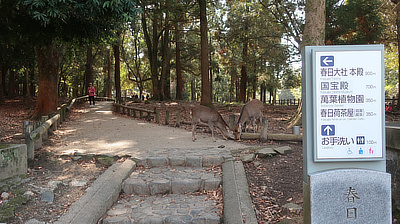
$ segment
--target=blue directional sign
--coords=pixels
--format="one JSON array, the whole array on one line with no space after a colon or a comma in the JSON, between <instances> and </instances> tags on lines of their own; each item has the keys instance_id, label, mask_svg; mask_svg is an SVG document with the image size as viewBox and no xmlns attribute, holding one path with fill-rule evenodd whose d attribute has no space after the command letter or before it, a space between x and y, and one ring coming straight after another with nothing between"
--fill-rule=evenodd
<instances>
[{"instance_id":1,"label":"blue directional sign","mask_svg":"<svg viewBox=\"0 0 400 224\"><path fill-rule=\"evenodd\" d=\"M321 56L320 59L321 67L329 67L334 66L334 56Z\"/></svg>"},{"instance_id":2,"label":"blue directional sign","mask_svg":"<svg viewBox=\"0 0 400 224\"><path fill-rule=\"evenodd\" d=\"M334 136L335 134L335 125L321 125L321 132L322 136Z\"/></svg>"}]
</instances>

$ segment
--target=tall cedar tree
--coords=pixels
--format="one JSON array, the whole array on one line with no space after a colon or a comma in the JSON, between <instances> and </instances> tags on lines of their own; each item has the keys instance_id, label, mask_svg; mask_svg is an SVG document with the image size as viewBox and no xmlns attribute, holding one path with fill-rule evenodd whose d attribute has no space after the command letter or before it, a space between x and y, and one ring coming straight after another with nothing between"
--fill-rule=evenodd
<instances>
[{"instance_id":1,"label":"tall cedar tree","mask_svg":"<svg viewBox=\"0 0 400 224\"><path fill-rule=\"evenodd\" d=\"M81 41L88 40L97 41L111 37L112 31L125 21L131 20L135 18L137 11L135 3L129 0L109 1L104 0L96 1L69 1L47 0L26 0L22 1L4 0L0 2L1 11L10 11L17 15L16 18L23 18L14 20L3 20L5 28L18 27L14 34L13 39L23 38L29 41L29 45L35 48L36 58L39 70L39 88L37 102L32 118L36 118L56 111L58 106L58 76L60 63L66 48L68 41L77 40Z\"/></svg>"}]
</instances>

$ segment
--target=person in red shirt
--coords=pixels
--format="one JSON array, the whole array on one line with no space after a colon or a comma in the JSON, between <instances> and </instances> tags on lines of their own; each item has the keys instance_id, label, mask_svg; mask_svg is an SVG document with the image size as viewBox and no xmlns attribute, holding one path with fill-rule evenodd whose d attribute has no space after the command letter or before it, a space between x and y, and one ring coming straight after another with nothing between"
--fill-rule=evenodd
<instances>
[{"instance_id":1,"label":"person in red shirt","mask_svg":"<svg viewBox=\"0 0 400 224\"><path fill-rule=\"evenodd\" d=\"M95 104L95 98L94 100L95 93L95 89L92 84L93 83L89 83L89 86L87 90L89 97L90 106L92 106L92 101L93 103L93 107Z\"/></svg>"}]
</instances>

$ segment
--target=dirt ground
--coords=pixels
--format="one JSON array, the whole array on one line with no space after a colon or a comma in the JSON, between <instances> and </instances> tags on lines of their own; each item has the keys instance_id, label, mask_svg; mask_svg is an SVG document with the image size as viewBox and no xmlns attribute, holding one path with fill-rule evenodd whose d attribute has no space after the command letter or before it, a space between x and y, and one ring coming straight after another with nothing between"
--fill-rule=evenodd
<instances>
[{"instance_id":1,"label":"dirt ground","mask_svg":"<svg viewBox=\"0 0 400 224\"><path fill-rule=\"evenodd\" d=\"M52 149L58 145L64 136L63 127L68 126L68 122L84 115L87 111L87 105L81 104L75 106L67 121L44 143L44 147L36 153L36 159L30 163L27 176L18 187L10 189L1 189L1 193L10 194L8 198L0 198L0 210L11 206L9 202L20 197L25 192L32 192L30 199L10 208L13 215L5 220L9 223L23 223L28 220L35 219L47 222L54 222L74 202L81 196L90 185L110 164L95 156L77 157L68 157L55 154ZM259 223L302 223L302 211L291 210L281 207L286 204L291 203L303 206L302 189L302 142L287 142L269 141L263 144L256 140L242 142L249 146L269 146L273 147L284 146L290 146L292 151L286 155L279 155L266 158L257 158L253 162L245 164L245 168L253 202ZM0 107L0 144L7 143L24 143L23 139L18 139L12 136L21 131L22 121L26 119L32 111L33 107L21 100L6 100ZM190 120L190 107L198 103L179 101L181 102L168 102L132 103L131 106L149 109L157 108L161 110L161 116L165 115L165 110L171 110L171 120L169 126L175 126L175 112L179 109L184 123L179 127L191 131ZM287 122L297 108L296 106L269 106L264 106L264 114L269 120L268 133L291 133L291 129L287 127ZM51 203L39 201L40 191L49 187L49 183L53 183L59 181L55 192L55 200ZM239 115L241 105L232 104L215 106L227 122L229 114ZM88 181L83 187L69 187L74 180L86 180ZM400 115L386 114L387 121L400 121ZM211 134L208 128L201 128L203 133ZM251 152L250 148L241 152L235 156ZM160 120L164 121L164 116ZM126 158L116 158L122 160Z\"/></svg>"}]
</instances>

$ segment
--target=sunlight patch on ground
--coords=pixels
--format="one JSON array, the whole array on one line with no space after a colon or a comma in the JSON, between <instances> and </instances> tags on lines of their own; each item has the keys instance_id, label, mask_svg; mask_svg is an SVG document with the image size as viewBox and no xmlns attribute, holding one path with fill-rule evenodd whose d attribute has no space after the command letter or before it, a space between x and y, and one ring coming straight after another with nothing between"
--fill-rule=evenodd
<instances>
[{"instance_id":1,"label":"sunlight patch on ground","mask_svg":"<svg viewBox=\"0 0 400 224\"><path fill-rule=\"evenodd\" d=\"M78 152L81 153L86 153L103 154L108 153L119 154L121 150L123 150L134 147L138 143L134 141L125 140L123 141L109 142L105 140L99 140L97 141L85 141L84 143L80 142L81 143L75 142L69 145L73 148L63 151L63 154L69 154L71 155ZM75 144L78 143L79 145Z\"/></svg>"},{"instance_id":2,"label":"sunlight patch on ground","mask_svg":"<svg viewBox=\"0 0 400 224\"><path fill-rule=\"evenodd\" d=\"M110 114L112 114L112 111L94 111L97 113Z\"/></svg>"},{"instance_id":3,"label":"sunlight patch on ground","mask_svg":"<svg viewBox=\"0 0 400 224\"><path fill-rule=\"evenodd\" d=\"M76 129L64 130L66 129L59 130L61 129L55 131L61 134L67 134L78 131Z\"/></svg>"}]
</instances>

